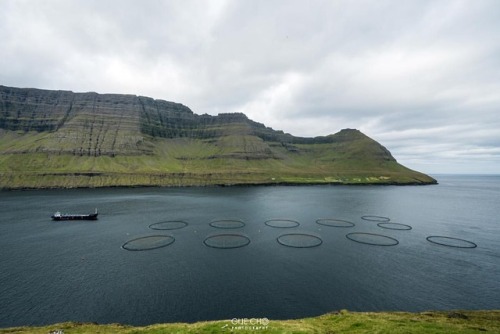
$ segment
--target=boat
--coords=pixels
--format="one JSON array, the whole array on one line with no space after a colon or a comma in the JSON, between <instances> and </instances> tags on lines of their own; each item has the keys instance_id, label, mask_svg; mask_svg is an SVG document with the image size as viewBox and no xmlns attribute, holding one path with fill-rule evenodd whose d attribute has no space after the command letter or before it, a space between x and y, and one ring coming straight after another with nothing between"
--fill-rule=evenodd
<instances>
[{"instance_id":1,"label":"boat","mask_svg":"<svg viewBox=\"0 0 500 334\"><path fill-rule=\"evenodd\" d=\"M51 216L52 219L56 221L67 220L97 220L98 213L96 207L95 212L96 213L88 214L62 214L59 211L55 213Z\"/></svg>"}]
</instances>

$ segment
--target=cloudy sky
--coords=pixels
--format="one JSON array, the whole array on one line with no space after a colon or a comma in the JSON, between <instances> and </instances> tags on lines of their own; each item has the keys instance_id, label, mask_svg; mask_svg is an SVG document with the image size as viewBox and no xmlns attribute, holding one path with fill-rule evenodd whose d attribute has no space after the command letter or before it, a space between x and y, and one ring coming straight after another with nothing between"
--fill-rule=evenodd
<instances>
[{"instance_id":1,"label":"cloudy sky","mask_svg":"<svg viewBox=\"0 0 500 334\"><path fill-rule=\"evenodd\" d=\"M359 129L388 148L398 161L409 167L428 173L500 173L500 0L406 0L344 0L311 1L237 0L194 1L130 0L0 0L0 84L8 86L134 94L183 103L197 113L243 112L251 119L298 136L328 135L346 127Z\"/></svg>"}]
</instances>

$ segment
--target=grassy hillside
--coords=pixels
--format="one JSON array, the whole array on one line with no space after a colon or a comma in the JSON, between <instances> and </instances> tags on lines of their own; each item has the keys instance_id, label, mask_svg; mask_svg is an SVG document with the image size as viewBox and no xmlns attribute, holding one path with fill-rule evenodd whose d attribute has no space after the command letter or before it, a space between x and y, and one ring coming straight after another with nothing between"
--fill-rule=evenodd
<instances>
[{"instance_id":1,"label":"grassy hillside","mask_svg":"<svg viewBox=\"0 0 500 334\"><path fill-rule=\"evenodd\" d=\"M142 327L125 326L117 324L102 325L75 323L64 323L41 327L27 327L0 329L0 333L33 334L62 333L66 334L101 333L133 334L188 333L280 333L308 334L315 333L345 333L349 334L374 333L386 334L397 333L420 333L424 334L441 333L465 334L480 333L500 333L500 311L471 311L406 313L402 312L356 313L342 311L335 313L328 314L318 317L284 321L270 320L267 326L234 324L232 320L226 320L196 323L192 324L179 323L171 324L161 324Z\"/></svg>"},{"instance_id":2,"label":"grassy hillside","mask_svg":"<svg viewBox=\"0 0 500 334\"><path fill-rule=\"evenodd\" d=\"M368 139L359 141L346 148L344 144L327 143L323 144L296 144L293 153L289 152L290 148L276 142L266 143L256 136L224 136L215 141L181 138L170 139L162 138L150 138L143 144L151 149L151 153L138 155L94 156L62 153L46 152L39 147L52 140L50 133L31 133L15 134L3 131L0 135L0 187L7 188L135 186L183 186L227 184L331 183L348 184L379 183L407 184L433 182L428 176L407 169L391 159L375 159L370 156L381 153L362 146L369 146ZM355 152L357 145L362 153Z\"/></svg>"},{"instance_id":3,"label":"grassy hillside","mask_svg":"<svg viewBox=\"0 0 500 334\"><path fill-rule=\"evenodd\" d=\"M130 95L61 92L0 87L0 188L91 187L116 186L190 186L244 184L320 184L324 183L345 184L421 184L436 183L430 176L410 170L399 164L383 146L357 130L345 129L336 134L324 137L306 138L297 137L277 131L250 120L243 114L197 115L186 107L175 103Z\"/></svg>"}]
</instances>

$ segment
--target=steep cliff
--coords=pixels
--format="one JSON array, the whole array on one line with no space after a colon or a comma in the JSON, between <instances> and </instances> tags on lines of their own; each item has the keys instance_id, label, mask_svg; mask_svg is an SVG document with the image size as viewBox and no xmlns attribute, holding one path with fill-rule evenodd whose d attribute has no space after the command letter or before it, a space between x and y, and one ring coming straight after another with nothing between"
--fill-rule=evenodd
<instances>
[{"instance_id":1,"label":"steep cliff","mask_svg":"<svg viewBox=\"0 0 500 334\"><path fill-rule=\"evenodd\" d=\"M345 129L334 135L311 138L296 137L270 128L249 119L243 114L198 115L182 104L133 95L103 94L16 88L0 86L0 187L7 188L32 187L86 187L122 185L181 185L299 183L371 183L420 184L435 183L434 179L399 165L387 149L357 130Z\"/></svg>"}]
</instances>

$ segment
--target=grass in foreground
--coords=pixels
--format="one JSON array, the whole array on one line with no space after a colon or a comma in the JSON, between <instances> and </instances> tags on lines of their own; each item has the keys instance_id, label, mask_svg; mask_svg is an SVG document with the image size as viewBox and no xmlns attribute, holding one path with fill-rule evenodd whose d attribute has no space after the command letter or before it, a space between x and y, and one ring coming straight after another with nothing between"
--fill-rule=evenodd
<instances>
[{"instance_id":1,"label":"grass in foreground","mask_svg":"<svg viewBox=\"0 0 500 334\"><path fill-rule=\"evenodd\" d=\"M401 312L361 313L343 311L327 314L319 317L291 320L270 320L266 327L261 324L250 325L235 324L230 320L213 321L190 324L181 323L167 324L160 324L142 327L135 327L116 324L103 325L75 323L70 322L41 327L24 327L0 329L0 333L14 333L19 334L26 333L41 334L56 333L60 334L107 333L129 334L138 333L156 334L165 333L291 333L297 334L302 333L438 333L500 333L500 310L490 311L467 311L411 313Z\"/></svg>"}]
</instances>

